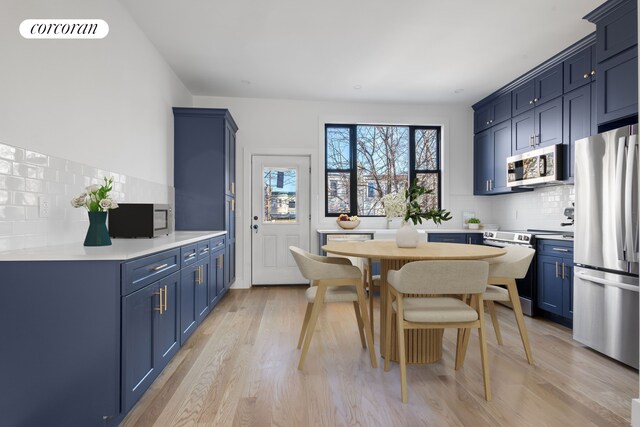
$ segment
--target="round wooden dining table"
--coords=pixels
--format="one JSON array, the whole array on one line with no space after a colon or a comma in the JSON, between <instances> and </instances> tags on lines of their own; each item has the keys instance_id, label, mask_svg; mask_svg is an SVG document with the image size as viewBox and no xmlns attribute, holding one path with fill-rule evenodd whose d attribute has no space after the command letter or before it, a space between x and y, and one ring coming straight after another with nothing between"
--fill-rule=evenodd
<instances>
[{"instance_id":1,"label":"round wooden dining table","mask_svg":"<svg viewBox=\"0 0 640 427\"><path fill-rule=\"evenodd\" d=\"M467 244L420 242L416 248L401 248L397 247L395 240L373 240L368 242L356 241L339 241L331 242L321 248L326 252L334 255L363 258L380 261L381 296L380 301L380 352L384 355L387 284L387 275L389 270L399 270L405 263L422 260L476 260L496 257L506 254L505 250L497 247ZM442 345L443 329L415 329L405 331L405 349L407 357L407 363L418 364L434 363L442 358ZM395 322L395 313L392 313L391 344L391 360L398 361L398 353Z\"/></svg>"}]
</instances>

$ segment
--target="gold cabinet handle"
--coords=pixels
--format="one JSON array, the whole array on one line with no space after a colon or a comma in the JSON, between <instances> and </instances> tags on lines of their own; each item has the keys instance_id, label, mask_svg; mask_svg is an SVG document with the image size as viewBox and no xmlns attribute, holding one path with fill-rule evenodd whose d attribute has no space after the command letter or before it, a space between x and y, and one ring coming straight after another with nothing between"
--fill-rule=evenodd
<instances>
[{"instance_id":1,"label":"gold cabinet handle","mask_svg":"<svg viewBox=\"0 0 640 427\"><path fill-rule=\"evenodd\" d=\"M558 261L556 261L555 264L555 277L558 278L559 276L558 270L559 266L558 265Z\"/></svg>"},{"instance_id":2,"label":"gold cabinet handle","mask_svg":"<svg viewBox=\"0 0 640 427\"><path fill-rule=\"evenodd\" d=\"M164 290L164 310L166 313L167 309L167 285L165 285Z\"/></svg>"},{"instance_id":3,"label":"gold cabinet handle","mask_svg":"<svg viewBox=\"0 0 640 427\"><path fill-rule=\"evenodd\" d=\"M219 259L219 269L222 269L223 267L223 255L220 255L218 259Z\"/></svg>"},{"instance_id":4,"label":"gold cabinet handle","mask_svg":"<svg viewBox=\"0 0 640 427\"><path fill-rule=\"evenodd\" d=\"M590 73L591 76L594 76L596 73L595 69L594 71L593 69Z\"/></svg>"},{"instance_id":5,"label":"gold cabinet handle","mask_svg":"<svg viewBox=\"0 0 640 427\"><path fill-rule=\"evenodd\" d=\"M231 185L231 193L234 194L235 194L235 182L232 182Z\"/></svg>"},{"instance_id":6,"label":"gold cabinet handle","mask_svg":"<svg viewBox=\"0 0 640 427\"><path fill-rule=\"evenodd\" d=\"M232 199L231 202L231 210L234 211L235 211L235 199Z\"/></svg>"},{"instance_id":7,"label":"gold cabinet handle","mask_svg":"<svg viewBox=\"0 0 640 427\"><path fill-rule=\"evenodd\" d=\"M583 76L584 79L587 79L590 75L589 73L585 73Z\"/></svg>"},{"instance_id":8,"label":"gold cabinet handle","mask_svg":"<svg viewBox=\"0 0 640 427\"><path fill-rule=\"evenodd\" d=\"M565 279L565 264L563 260L562 265L562 279Z\"/></svg>"},{"instance_id":9,"label":"gold cabinet handle","mask_svg":"<svg viewBox=\"0 0 640 427\"><path fill-rule=\"evenodd\" d=\"M169 265L165 263L165 264L160 265L153 268L152 270L154 271L158 271L163 269L167 267Z\"/></svg>"},{"instance_id":10,"label":"gold cabinet handle","mask_svg":"<svg viewBox=\"0 0 640 427\"><path fill-rule=\"evenodd\" d=\"M159 295L159 307L154 309L155 311L159 311L160 314L163 314L163 289L161 288L160 287L159 292L156 292L155 295Z\"/></svg>"}]
</instances>

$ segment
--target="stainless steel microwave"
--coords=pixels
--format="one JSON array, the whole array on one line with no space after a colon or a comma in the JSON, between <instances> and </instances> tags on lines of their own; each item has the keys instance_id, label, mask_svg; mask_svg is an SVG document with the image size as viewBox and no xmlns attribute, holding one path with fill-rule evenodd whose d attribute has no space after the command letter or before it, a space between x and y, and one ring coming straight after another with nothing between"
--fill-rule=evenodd
<instances>
[{"instance_id":1,"label":"stainless steel microwave","mask_svg":"<svg viewBox=\"0 0 640 427\"><path fill-rule=\"evenodd\" d=\"M507 187L547 185L555 183L560 183L562 180L562 144L556 144L551 146L545 147L507 158Z\"/></svg>"},{"instance_id":2,"label":"stainless steel microwave","mask_svg":"<svg viewBox=\"0 0 640 427\"><path fill-rule=\"evenodd\" d=\"M173 214L171 206L166 204L136 203L120 203L118 208L109 211L108 218L108 227L110 236L116 238L133 238L146 237L150 238L162 235L167 235L173 232Z\"/></svg>"}]
</instances>

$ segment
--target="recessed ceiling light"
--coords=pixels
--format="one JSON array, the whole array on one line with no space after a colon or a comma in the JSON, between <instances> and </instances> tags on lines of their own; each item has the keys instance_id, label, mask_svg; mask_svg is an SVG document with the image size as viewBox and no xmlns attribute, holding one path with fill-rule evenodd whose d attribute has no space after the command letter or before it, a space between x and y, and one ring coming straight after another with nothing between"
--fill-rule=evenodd
<instances>
[{"instance_id":1,"label":"recessed ceiling light","mask_svg":"<svg viewBox=\"0 0 640 427\"><path fill-rule=\"evenodd\" d=\"M247 80L241 80L241 83L245 85L250 85L251 83L251 81Z\"/></svg>"},{"instance_id":2,"label":"recessed ceiling light","mask_svg":"<svg viewBox=\"0 0 640 427\"><path fill-rule=\"evenodd\" d=\"M362 88L361 85L354 85L353 88L355 90L360 90Z\"/></svg>"},{"instance_id":3,"label":"recessed ceiling light","mask_svg":"<svg viewBox=\"0 0 640 427\"><path fill-rule=\"evenodd\" d=\"M460 89L462 88L454 90L455 95L456 94L459 94L465 91L463 90L465 89Z\"/></svg>"}]
</instances>

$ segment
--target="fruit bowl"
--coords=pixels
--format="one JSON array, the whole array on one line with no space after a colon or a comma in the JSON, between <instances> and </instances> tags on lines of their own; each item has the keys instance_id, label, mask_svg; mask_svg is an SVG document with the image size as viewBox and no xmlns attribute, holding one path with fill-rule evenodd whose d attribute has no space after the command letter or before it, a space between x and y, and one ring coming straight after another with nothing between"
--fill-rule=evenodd
<instances>
[{"instance_id":1,"label":"fruit bowl","mask_svg":"<svg viewBox=\"0 0 640 427\"><path fill-rule=\"evenodd\" d=\"M339 226L343 229L354 229L360 224L360 220L350 221L342 221L338 219L336 221Z\"/></svg>"}]
</instances>

